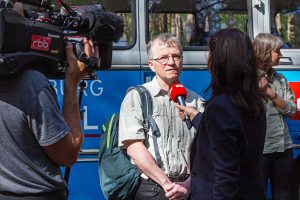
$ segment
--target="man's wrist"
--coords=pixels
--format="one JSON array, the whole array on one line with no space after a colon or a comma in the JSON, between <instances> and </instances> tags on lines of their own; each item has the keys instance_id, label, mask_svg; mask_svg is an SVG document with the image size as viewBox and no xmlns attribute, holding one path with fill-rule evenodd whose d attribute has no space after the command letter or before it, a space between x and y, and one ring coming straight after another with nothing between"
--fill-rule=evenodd
<instances>
[{"instance_id":1,"label":"man's wrist","mask_svg":"<svg viewBox=\"0 0 300 200\"><path fill-rule=\"evenodd\" d=\"M73 73L68 73L68 74L66 73L64 81L65 81L65 85L66 84L69 86L73 87L73 86L77 88L79 83L81 79L77 74Z\"/></svg>"},{"instance_id":2,"label":"man's wrist","mask_svg":"<svg viewBox=\"0 0 300 200\"><path fill-rule=\"evenodd\" d=\"M170 190L170 185L173 183L166 177L167 178L163 181L161 187L165 190L163 191L167 191L166 192Z\"/></svg>"}]
</instances>

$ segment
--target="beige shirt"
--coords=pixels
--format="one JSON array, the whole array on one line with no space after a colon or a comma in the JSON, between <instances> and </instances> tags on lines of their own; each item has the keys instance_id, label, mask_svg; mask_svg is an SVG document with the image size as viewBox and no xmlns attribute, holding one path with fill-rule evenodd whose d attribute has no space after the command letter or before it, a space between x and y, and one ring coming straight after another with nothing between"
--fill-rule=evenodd
<instances>
[{"instance_id":1,"label":"beige shirt","mask_svg":"<svg viewBox=\"0 0 300 200\"><path fill-rule=\"evenodd\" d=\"M270 77L271 81L269 84L272 90L276 92L278 96L282 97L285 101L287 106L284 110L277 108L272 101L268 99L265 103L267 123L267 127L265 143L264 148L264 154L268 153L279 152L283 152L287 149L292 148L292 142L291 137L289 133L288 127L284 119L284 118L292 116L296 111L295 97L294 93L289 86L287 81L285 77L281 74L279 74L274 71Z\"/></svg>"},{"instance_id":2,"label":"beige shirt","mask_svg":"<svg viewBox=\"0 0 300 200\"><path fill-rule=\"evenodd\" d=\"M149 90L153 100L153 117L160 131L161 136L157 138L157 141L162 162L161 168L164 170L167 175L189 174L190 155L191 145L196 132L194 128L188 130L186 123L181 120L174 102L170 100L169 94L161 89L155 77L152 81L143 85ZM135 90L130 90L125 97L121 106L119 122L119 146L125 149L127 148L126 143L129 140L144 139L143 120L140 98L138 92ZM186 104L195 107L198 111L203 112L204 110L204 101L200 96L193 92L187 89L187 95ZM150 128L149 135L149 147L148 149L155 160L156 158L153 146L152 131Z\"/></svg>"}]
</instances>

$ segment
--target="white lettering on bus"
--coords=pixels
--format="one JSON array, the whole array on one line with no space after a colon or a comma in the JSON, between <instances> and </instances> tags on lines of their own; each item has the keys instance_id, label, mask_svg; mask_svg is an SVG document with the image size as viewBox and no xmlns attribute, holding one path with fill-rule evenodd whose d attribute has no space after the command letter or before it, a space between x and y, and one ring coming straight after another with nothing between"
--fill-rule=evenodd
<instances>
[{"instance_id":1,"label":"white lettering on bus","mask_svg":"<svg viewBox=\"0 0 300 200\"><path fill-rule=\"evenodd\" d=\"M95 80L93 81L92 81L90 85L91 91L91 93L95 96L100 96L103 92L103 87L100 87L100 86L102 82L101 80ZM93 85L98 85L98 88L97 86L93 87L95 86Z\"/></svg>"},{"instance_id":2,"label":"white lettering on bus","mask_svg":"<svg viewBox=\"0 0 300 200\"><path fill-rule=\"evenodd\" d=\"M83 117L83 129L86 130L98 130L98 126L96 125L88 125L88 108L87 106L83 106L83 108L85 111Z\"/></svg>"},{"instance_id":3,"label":"white lettering on bus","mask_svg":"<svg viewBox=\"0 0 300 200\"><path fill-rule=\"evenodd\" d=\"M83 94L85 95L83 96L88 96L88 93L86 92L90 91L90 94L93 96L97 97L102 95L103 93L104 88L102 86L101 88L102 81L100 80L94 80L89 82L85 81L86 85L86 87ZM54 88L57 95L61 95L65 94L62 92L64 91L63 80L50 80L51 83ZM78 90L80 90L80 86L79 85Z\"/></svg>"}]
</instances>

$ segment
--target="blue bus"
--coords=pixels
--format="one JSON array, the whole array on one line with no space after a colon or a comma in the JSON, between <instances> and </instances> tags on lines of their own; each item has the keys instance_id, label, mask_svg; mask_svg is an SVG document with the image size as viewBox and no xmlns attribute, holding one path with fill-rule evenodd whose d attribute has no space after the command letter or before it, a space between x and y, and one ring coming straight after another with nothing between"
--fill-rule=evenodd
<instances>
[{"instance_id":1,"label":"blue bus","mask_svg":"<svg viewBox=\"0 0 300 200\"><path fill-rule=\"evenodd\" d=\"M252 39L259 33L263 32L270 33L280 36L285 41L285 47L282 51L283 56L277 69L286 76L296 94L297 112L295 116L287 120L294 144L295 158L298 154L298 148L300 144L300 113L300 55L300 0L183 0L83 0L79 2L67 0L68 5L76 6L103 4L107 11L113 12L123 17L125 24L124 34L118 42L113 44L112 66L110 70L97 72L98 80L87 80L80 110L84 110L82 124L84 131L84 142L77 162L71 169L69 184L70 200L89 200L104 199L99 185L97 156L98 156L99 137L102 123L109 118L111 114L119 112L120 105L128 87L145 83L150 80L154 75L147 65L146 45L149 40L161 32L169 32L180 38L184 47L183 60L183 71L181 77L181 81L184 86L200 94L205 98L209 98L209 93L204 92L210 81L210 76L207 70L207 57L208 53L207 42L212 34L219 29L230 27L235 27L249 34ZM51 80L58 96L60 102L62 102L63 90L63 80Z\"/></svg>"}]
</instances>

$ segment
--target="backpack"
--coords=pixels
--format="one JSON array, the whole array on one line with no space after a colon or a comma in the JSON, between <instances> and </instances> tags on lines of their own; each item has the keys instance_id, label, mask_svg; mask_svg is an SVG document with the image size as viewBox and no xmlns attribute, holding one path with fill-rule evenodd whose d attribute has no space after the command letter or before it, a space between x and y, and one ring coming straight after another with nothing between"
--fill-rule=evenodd
<instances>
[{"instance_id":1,"label":"backpack","mask_svg":"<svg viewBox=\"0 0 300 200\"><path fill-rule=\"evenodd\" d=\"M109 200L129 200L133 199L138 188L141 171L136 166L132 164L129 156L127 155L126 150L120 149L118 146L118 134L119 114L113 114L107 122L102 125L102 131L100 136L98 171L101 189L105 198ZM144 129L145 139L144 143L147 148L148 144L148 132L151 126L153 134L153 140L156 157L156 161L159 165L161 158L158 153L157 136L159 136L159 132L156 124L152 117L152 98L147 89L142 86L136 86L128 89L128 90L135 89L140 93L144 122Z\"/></svg>"}]
</instances>

